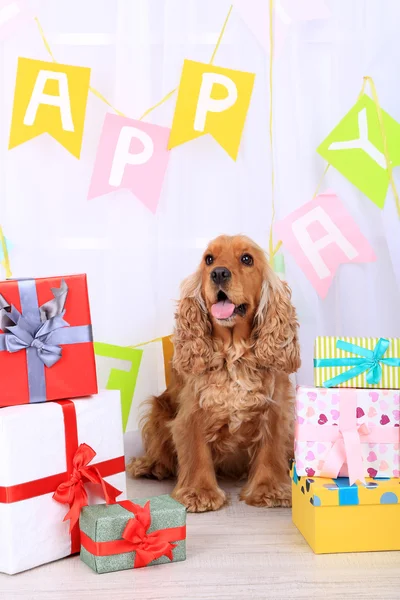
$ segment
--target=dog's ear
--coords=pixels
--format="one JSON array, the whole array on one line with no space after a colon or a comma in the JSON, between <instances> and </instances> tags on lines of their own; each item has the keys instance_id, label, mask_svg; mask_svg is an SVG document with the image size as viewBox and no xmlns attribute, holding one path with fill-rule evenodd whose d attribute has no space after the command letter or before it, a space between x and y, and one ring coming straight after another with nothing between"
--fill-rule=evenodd
<instances>
[{"instance_id":1,"label":"dog's ear","mask_svg":"<svg viewBox=\"0 0 400 600\"><path fill-rule=\"evenodd\" d=\"M291 302L291 291L288 285L280 279L268 268L268 274L263 283L262 291L259 306L256 313L253 331L255 357L261 366L269 366L289 374L297 371L300 366L300 349L298 339L298 324L296 312Z\"/></svg>"},{"instance_id":2,"label":"dog's ear","mask_svg":"<svg viewBox=\"0 0 400 600\"><path fill-rule=\"evenodd\" d=\"M176 321L173 338L174 348L174 353L172 364L177 373L190 373L198 375L205 371L211 359L213 350L211 340L212 325L209 319L204 301L201 294L201 272L198 271L183 282L181 289L181 296L175 317Z\"/></svg>"}]
</instances>

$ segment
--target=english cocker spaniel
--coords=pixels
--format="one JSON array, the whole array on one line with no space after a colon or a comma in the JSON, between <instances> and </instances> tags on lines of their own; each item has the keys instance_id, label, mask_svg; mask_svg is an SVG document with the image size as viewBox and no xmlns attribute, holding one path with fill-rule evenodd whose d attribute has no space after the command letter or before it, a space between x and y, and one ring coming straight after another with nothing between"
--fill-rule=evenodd
<instances>
[{"instance_id":1,"label":"english cocker spaniel","mask_svg":"<svg viewBox=\"0 0 400 600\"><path fill-rule=\"evenodd\" d=\"M288 462L293 450L293 391L288 376L300 367L297 320L289 288L272 271L261 248L245 236L220 236L209 244L197 271L183 282L176 317L171 383L162 396L151 398L149 410L141 422L146 456L132 459L127 470L134 477L146 476L161 479L176 475L178 481L172 495L192 512L216 510L226 504L226 495L217 482L217 474L240 477L247 474L247 481L241 491L240 498L250 505L271 507L291 505L291 498Z\"/></svg>"}]
</instances>

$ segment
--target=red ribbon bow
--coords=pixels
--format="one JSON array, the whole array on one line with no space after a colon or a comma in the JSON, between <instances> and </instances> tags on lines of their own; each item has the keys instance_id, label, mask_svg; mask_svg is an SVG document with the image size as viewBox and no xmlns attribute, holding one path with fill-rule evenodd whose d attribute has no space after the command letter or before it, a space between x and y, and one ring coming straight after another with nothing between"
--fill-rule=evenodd
<instances>
[{"instance_id":1,"label":"red ribbon bow","mask_svg":"<svg viewBox=\"0 0 400 600\"><path fill-rule=\"evenodd\" d=\"M115 504L117 498L122 492L104 480L96 466L89 466L90 461L96 456L96 452L87 444L81 444L76 451L73 458L73 469L69 481L63 482L57 487L53 497L56 501L65 504L69 504L70 508L63 521L70 519L70 533L79 519L80 512L83 507L88 505L88 497L84 486L85 482L89 482L100 485L102 489L102 494L107 504Z\"/></svg>"},{"instance_id":2,"label":"red ribbon bow","mask_svg":"<svg viewBox=\"0 0 400 600\"><path fill-rule=\"evenodd\" d=\"M134 568L146 567L150 562L166 555L172 562L173 558L173 549L177 546L165 539L163 530L155 531L151 533L147 533L151 523L150 502L147 502L144 507L131 503L134 510L135 518L129 519L122 535L123 539L133 544L131 550L136 552L134 564Z\"/></svg>"}]
</instances>

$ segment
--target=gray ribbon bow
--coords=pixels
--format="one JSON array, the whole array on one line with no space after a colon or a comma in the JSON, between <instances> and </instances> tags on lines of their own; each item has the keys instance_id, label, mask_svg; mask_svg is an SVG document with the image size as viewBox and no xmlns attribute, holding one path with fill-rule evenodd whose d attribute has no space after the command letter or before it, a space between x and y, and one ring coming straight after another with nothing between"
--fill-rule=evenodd
<instances>
[{"instance_id":1,"label":"gray ribbon bow","mask_svg":"<svg viewBox=\"0 0 400 600\"><path fill-rule=\"evenodd\" d=\"M50 368L62 358L62 349L59 344L72 344L92 341L91 325L72 327L63 319L68 292L68 287L65 281L61 281L60 288L51 288L54 298L39 307L36 289L36 283L34 279L21 279L17 281L20 295L22 314L0 294L0 329L4 331L4 335L0 335L0 351L16 352L26 349L28 370L29 402L40 402L46 400L46 386L44 366Z\"/></svg>"}]
</instances>

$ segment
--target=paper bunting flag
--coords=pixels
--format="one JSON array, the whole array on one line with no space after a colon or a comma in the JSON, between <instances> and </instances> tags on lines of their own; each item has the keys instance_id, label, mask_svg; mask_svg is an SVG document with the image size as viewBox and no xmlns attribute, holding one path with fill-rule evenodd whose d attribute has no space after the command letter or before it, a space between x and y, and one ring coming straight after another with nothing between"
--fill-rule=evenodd
<instances>
[{"instance_id":1,"label":"paper bunting flag","mask_svg":"<svg viewBox=\"0 0 400 600\"><path fill-rule=\"evenodd\" d=\"M341 263L350 263L372 262L377 260L373 250L353 219L335 193L331 191L326 191L290 214L283 220L276 224L276 230L277 234L296 261L320 296L324 298L327 294L336 271Z\"/></svg>"},{"instance_id":2,"label":"paper bunting flag","mask_svg":"<svg viewBox=\"0 0 400 600\"><path fill-rule=\"evenodd\" d=\"M113 368L111 370L106 389L121 390L121 400L123 427L124 432L125 432L130 412L143 352L143 350L124 347L104 343L96 342L94 345L95 353L100 356L131 362L131 367L129 371L125 371Z\"/></svg>"},{"instance_id":3,"label":"paper bunting flag","mask_svg":"<svg viewBox=\"0 0 400 600\"><path fill-rule=\"evenodd\" d=\"M90 68L72 66L23 58L18 58L18 64L9 145L10 149L15 147L43 133L48 133L75 156L79 158L81 149L90 76Z\"/></svg>"},{"instance_id":4,"label":"paper bunting flag","mask_svg":"<svg viewBox=\"0 0 400 600\"><path fill-rule=\"evenodd\" d=\"M157 208L170 153L167 148L170 129L117 115L108 113L105 118L99 144L88 196L89 199L123 188L131 190L154 214Z\"/></svg>"},{"instance_id":5,"label":"paper bunting flag","mask_svg":"<svg viewBox=\"0 0 400 600\"><path fill-rule=\"evenodd\" d=\"M384 152L382 134L375 102L368 95L363 95L359 100L317 149L320 155L325 159L378 206L381 210L384 205L389 183L389 179ZM389 156L393 166L400 165L400 124L393 119L390 115L381 109Z\"/></svg>"},{"instance_id":6,"label":"paper bunting flag","mask_svg":"<svg viewBox=\"0 0 400 600\"><path fill-rule=\"evenodd\" d=\"M165 379L167 387L171 384L171 363L173 355L174 349L171 336L167 336L162 338L163 355L164 359Z\"/></svg>"},{"instance_id":7,"label":"paper bunting flag","mask_svg":"<svg viewBox=\"0 0 400 600\"><path fill-rule=\"evenodd\" d=\"M178 91L178 95L169 143L169 149L208 133L210 133L234 160L236 159L253 88L255 75L251 73L218 67L185 59Z\"/></svg>"},{"instance_id":8,"label":"paper bunting flag","mask_svg":"<svg viewBox=\"0 0 400 600\"><path fill-rule=\"evenodd\" d=\"M314 20L325 19L330 16L330 11L323 0L274 0L274 6L273 10L274 18L273 29L274 51L274 55L278 57L282 50L290 27L294 21L310 21ZM267 53L270 53L269 0L235 0L234 7L238 12L243 20Z\"/></svg>"}]
</instances>

